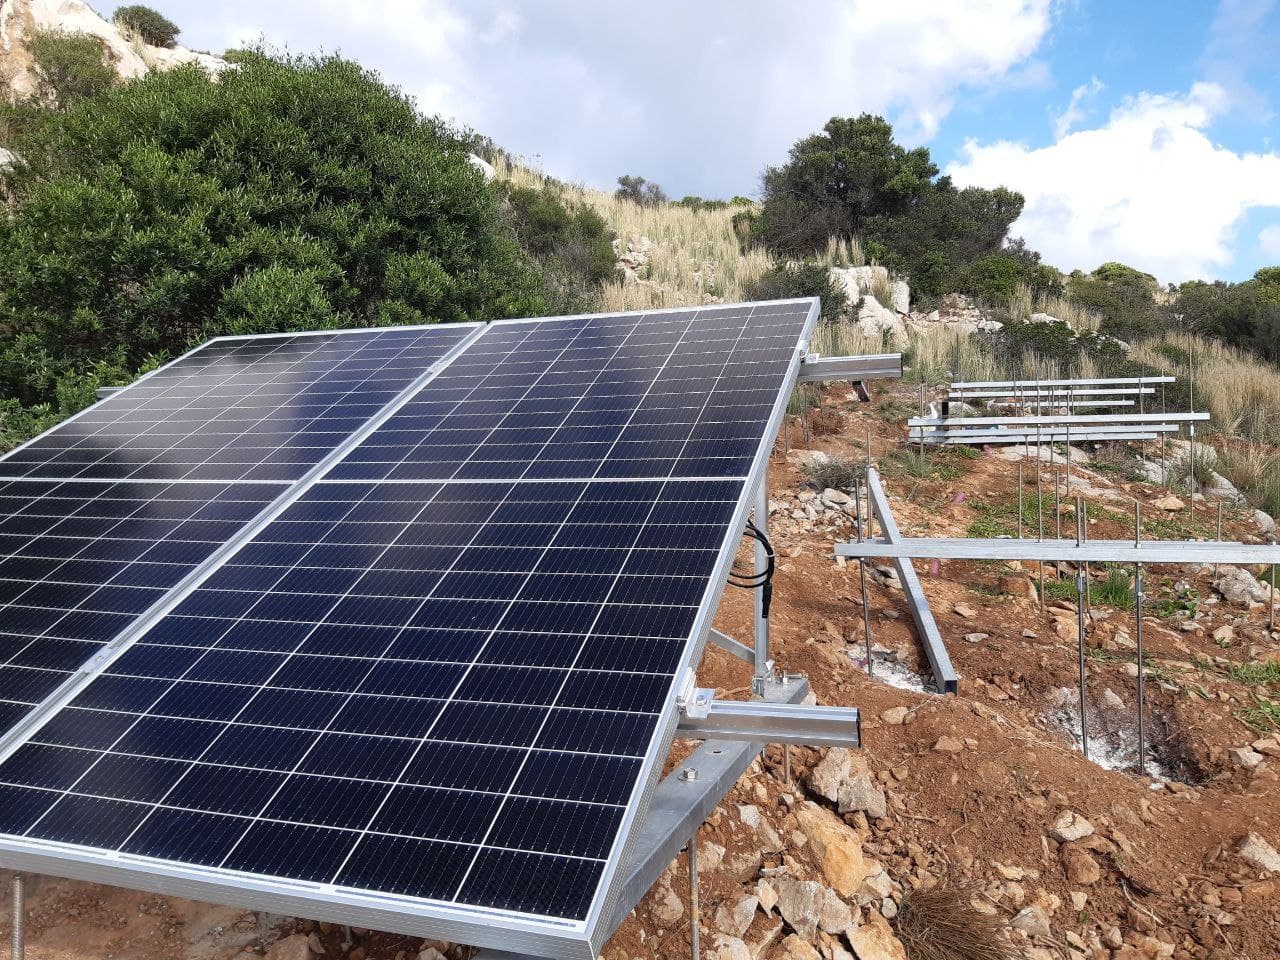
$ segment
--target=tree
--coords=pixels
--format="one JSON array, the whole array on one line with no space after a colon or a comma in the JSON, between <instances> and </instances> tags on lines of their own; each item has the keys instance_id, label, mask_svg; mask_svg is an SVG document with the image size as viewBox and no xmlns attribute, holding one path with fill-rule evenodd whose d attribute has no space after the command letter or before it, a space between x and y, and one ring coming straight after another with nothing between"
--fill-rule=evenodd
<instances>
[{"instance_id":1,"label":"tree","mask_svg":"<svg viewBox=\"0 0 1280 960\"><path fill-rule=\"evenodd\" d=\"M639 176L626 175L618 177L619 186L614 195L621 199L628 200L643 206L655 206L668 202L668 198L661 186L654 182L649 182L644 178Z\"/></svg>"},{"instance_id":2,"label":"tree","mask_svg":"<svg viewBox=\"0 0 1280 960\"><path fill-rule=\"evenodd\" d=\"M54 31L37 31L28 42L28 50L32 57L35 77L40 89L40 99L64 108L104 92L118 80L114 69L106 62L104 44L99 38L85 34L71 34Z\"/></svg>"},{"instance_id":3,"label":"tree","mask_svg":"<svg viewBox=\"0 0 1280 960\"><path fill-rule=\"evenodd\" d=\"M802 257L824 248L830 237L857 237L888 266L912 275L915 292L932 296L941 293L968 264L999 249L1024 203L1021 195L1007 189L957 188L948 177L941 177L926 148L907 149L894 141L891 125L881 117L864 114L855 118L831 118L821 132L796 142L785 165L768 169L764 175L762 209L755 235L780 256Z\"/></svg>"},{"instance_id":4,"label":"tree","mask_svg":"<svg viewBox=\"0 0 1280 960\"><path fill-rule=\"evenodd\" d=\"M214 82L196 67L153 73L55 113L24 131L12 147L27 162L9 177L18 205L0 223L0 393L33 404L54 399L59 381L107 366L130 373L158 354L172 355L196 340L222 333L500 318L536 314L545 308L539 277L502 221L497 196L468 161L463 138L438 120L421 118L411 102L356 65L336 57L277 60L251 54Z\"/></svg>"},{"instance_id":5,"label":"tree","mask_svg":"<svg viewBox=\"0 0 1280 960\"><path fill-rule=\"evenodd\" d=\"M178 26L154 9L143 5L129 5L118 8L113 15L113 22L123 29L133 32L147 44L162 47L173 47L180 32Z\"/></svg>"}]
</instances>

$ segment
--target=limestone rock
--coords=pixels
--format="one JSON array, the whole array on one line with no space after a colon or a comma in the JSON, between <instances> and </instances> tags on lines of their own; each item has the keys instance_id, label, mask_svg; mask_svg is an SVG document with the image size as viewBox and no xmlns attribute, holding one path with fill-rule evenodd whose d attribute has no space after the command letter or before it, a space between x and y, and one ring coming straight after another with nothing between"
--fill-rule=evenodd
<instances>
[{"instance_id":1,"label":"limestone rock","mask_svg":"<svg viewBox=\"0 0 1280 960\"><path fill-rule=\"evenodd\" d=\"M760 907L766 915L770 914L778 902L778 893L772 884L767 880L762 879L757 883L756 890L756 897Z\"/></svg>"},{"instance_id":2,"label":"limestone rock","mask_svg":"<svg viewBox=\"0 0 1280 960\"><path fill-rule=\"evenodd\" d=\"M682 919L684 912L684 903L671 886L669 874L665 874L657 885L651 908L655 920L663 927L670 927Z\"/></svg>"},{"instance_id":3,"label":"limestone rock","mask_svg":"<svg viewBox=\"0 0 1280 960\"><path fill-rule=\"evenodd\" d=\"M799 936L792 934L783 941L778 953L774 955L782 960L822 960L821 956L814 947Z\"/></svg>"},{"instance_id":4,"label":"limestone rock","mask_svg":"<svg viewBox=\"0 0 1280 960\"><path fill-rule=\"evenodd\" d=\"M1034 905L1024 908L1016 914L1010 923L1012 927L1025 933L1030 937L1041 938L1047 938L1051 937L1052 932L1048 916L1041 907Z\"/></svg>"},{"instance_id":5,"label":"limestone rock","mask_svg":"<svg viewBox=\"0 0 1280 960\"><path fill-rule=\"evenodd\" d=\"M1174 512L1186 509L1186 503L1172 493L1166 496L1153 501L1152 500L1151 507L1169 512Z\"/></svg>"},{"instance_id":6,"label":"limestone rock","mask_svg":"<svg viewBox=\"0 0 1280 960\"><path fill-rule=\"evenodd\" d=\"M818 805L808 802L795 810L802 834L811 845L826 882L841 896L853 897L872 869L863 857L860 836L843 822Z\"/></svg>"},{"instance_id":7,"label":"limestone rock","mask_svg":"<svg viewBox=\"0 0 1280 960\"><path fill-rule=\"evenodd\" d=\"M1229 602L1245 606L1255 602L1266 603L1269 599L1269 589L1248 571L1239 567L1223 564L1213 582L1213 587Z\"/></svg>"},{"instance_id":8,"label":"limestone rock","mask_svg":"<svg viewBox=\"0 0 1280 960\"><path fill-rule=\"evenodd\" d=\"M1264 870L1280 874L1280 854L1268 841L1258 834L1251 832L1240 840L1237 846L1237 852L1245 860Z\"/></svg>"},{"instance_id":9,"label":"limestone rock","mask_svg":"<svg viewBox=\"0 0 1280 960\"><path fill-rule=\"evenodd\" d=\"M1252 747L1241 747L1231 748L1228 752L1234 762L1240 766L1249 769L1257 767L1264 761L1265 757L1260 753L1251 748Z\"/></svg>"},{"instance_id":10,"label":"limestone rock","mask_svg":"<svg viewBox=\"0 0 1280 960\"><path fill-rule=\"evenodd\" d=\"M1071 810L1063 810L1054 822L1049 832L1054 839L1064 843L1077 841L1094 834L1094 827L1088 820Z\"/></svg>"},{"instance_id":11,"label":"limestone rock","mask_svg":"<svg viewBox=\"0 0 1280 960\"><path fill-rule=\"evenodd\" d=\"M1261 510L1254 510L1254 520L1260 533L1265 536L1275 535L1277 528L1276 520L1267 513Z\"/></svg>"},{"instance_id":12,"label":"limestone rock","mask_svg":"<svg viewBox=\"0 0 1280 960\"><path fill-rule=\"evenodd\" d=\"M958 753L963 751L964 747L963 743L954 737L944 736L937 740L932 749L934 752L951 753Z\"/></svg>"},{"instance_id":13,"label":"limestone rock","mask_svg":"<svg viewBox=\"0 0 1280 960\"><path fill-rule=\"evenodd\" d=\"M714 945L710 960L753 960L752 953L745 943L737 937L723 936L717 936Z\"/></svg>"},{"instance_id":14,"label":"limestone rock","mask_svg":"<svg viewBox=\"0 0 1280 960\"><path fill-rule=\"evenodd\" d=\"M721 904L716 910L714 921L717 928L726 934L735 937L742 937L750 926L759 903L759 899L754 896L740 896L734 901Z\"/></svg>"},{"instance_id":15,"label":"limestone rock","mask_svg":"<svg viewBox=\"0 0 1280 960\"><path fill-rule=\"evenodd\" d=\"M885 793L869 772L864 771L840 785L838 797L838 809L841 814L857 811L863 811L872 819L881 819L887 814L887 803Z\"/></svg>"},{"instance_id":16,"label":"limestone rock","mask_svg":"<svg viewBox=\"0 0 1280 960\"><path fill-rule=\"evenodd\" d=\"M895 726L904 724L907 716L909 712L909 708L902 706L898 706L889 709L881 713L880 718L887 725Z\"/></svg>"},{"instance_id":17,"label":"limestone rock","mask_svg":"<svg viewBox=\"0 0 1280 960\"><path fill-rule=\"evenodd\" d=\"M854 922L852 910L833 890L815 881L802 881L786 878L772 881L778 892L777 909L788 925L799 935L809 941L813 940L818 929L828 933L839 934L850 928Z\"/></svg>"},{"instance_id":18,"label":"limestone rock","mask_svg":"<svg viewBox=\"0 0 1280 960\"><path fill-rule=\"evenodd\" d=\"M311 954L307 934L298 933L278 941L271 946L265 956L265 960L311 960Z\"/></svg>"},{"instance_id":19,"label":"limestone rock","mask_svg":"<svg viewBox=\"0 0 1280 960\"><path fill-rule=\"evenodd\" d=\"M847 934L847 938L858 960L907 960L907 955L904 947L894 934L887 920L874 910L868 910L866 920Z\"/></svg>"},{"instance_id":20,"label":"limestone rock","mask_svg":"<svg viewBox=\"0 0 1280 960\"><path fill-rule=\"evenodd\" d=\"M710 873L719 869L723 864L726 851L723 846L709 841L702 841L697 844L698 858L698 867L700 872Z\"/></svg>"},{"instance_id":21,"label":"limestone rock","mask_svg":"<svg viewBox=\"0 0 1280 960\"><path fill-rule=\"evenodd\" d=\"M811 792L832 802L837 802L840 786L853 770L855 762L854 754L850 750L840 747L832 747L810 773L808 784Z\"/></svg>"},{"instance_id":22,"label":"limestone rock","mask_svg":"<svg viewBox=\"0 0 1280 960\"><path fill-rule=\"evenodd\" d=\"M1067 878L1072 884L1087 886L1098 882L1102 877L1102 870L1098 863L1087 851L1074 847L1065 847L1062 852L1061 858Z\"/></svg>"}]
</instances>

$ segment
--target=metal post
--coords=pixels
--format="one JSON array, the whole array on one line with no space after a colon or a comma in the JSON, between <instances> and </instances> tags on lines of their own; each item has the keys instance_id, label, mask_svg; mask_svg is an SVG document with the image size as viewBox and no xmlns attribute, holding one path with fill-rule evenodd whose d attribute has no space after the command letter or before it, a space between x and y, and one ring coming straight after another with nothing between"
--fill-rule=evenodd
<instances>
[{"instance_id":1,"label":"metal post","mask_svg":"<svg viewBox=\"0 0 1280 960\"><path fill-rule=\"evenodd\" d=\"M14 873L12 880L12 960L23 960L25 953L24 935L25 911L25 881L23 875L19 873Z\"/></svg>"},{"instance_id":2,"label":"metal post","mask_svg":"<svg viewBox=\"0 0 1280 960\"><path fill-rule=\"evenodd\" d=\"M1086 684L1087 678L1085 624L1085 579L1084 566L1077 570L1077 602L1079 681L1080 687L1079 703L1080 711L1080 730L1082 750L1085 759L1089 758L1087 724L1087 703ZM1082 498L1078 496L1076 513L1077 525L1077 544L1083 543L1083 527Z\"/></svg>"},{"instance_id":3,"label":"metal post","mask_svg":"<svg viewBox=\"0 0 1280 960\"><path fill-rule=\"evenodd\" d=\"M760 696L763 692L763 685L770 677L770 647L769 624L764 612L764 589L752 590L754 611L755 691ZM755 526L767 536L768 530L768 499L767 478L762 476L756 491L756 501L754 506ZM756 539L754 551L754 572L761 575L767 568L768 557L764 544Z\"/></svg>"},{"instance_id":4,"label":"metal post","mask_svg":"<svg viewBox=\"0 0 1280 960\"><path fill-rule=\"evenodd\" d=\"M1143 616L1145 599L1142 563L1135 563L1135 593L1137 672L1137 773L1145 774L1145 674L1143 628ZM1141 537L1141 517L1139 501L1135 498L1134 503L1135 535L1135 547L1140 547Z\"/></svg>"},{"instance_id":5,"label":"metal post","mask_svg":"<svg viewBox=\"0 0 1280 960\"><path fill-rule=\"evenodd\" d=\"M865 565L866 561L860 558L858 562L860 580L866 654L866 665L868 676L873 675L872 639ZM858 542L863 542L863 532L859 481L855 478L855 523Z\"/></svg>"},{"instance_id":6,"label":"metal post","mask_svg":"<svg viewBox=\"0 0 1280 960\"><path fill-rule=\"evenodd\" d=\"M922 420L925 415L925 385L923 380L920 385L919 402L919 415ZM924 426L922 425L920 429L920 457L924 458Z\"/></svg>"},{"instance_id":7,"label":"metal post","mask_svg":"<svg viewBox=\"0 0 1280 960\"><path fill-rule=\"evenodd\" d=\"M1021 460L1018 465L1017 529L1018 531L1018 539L1023 539L1023 523L1022 510L1024 482L1024 469Z\"/></svg>"},{"instance_id":8,"label":"metal post","mask_svg":"<svg viewBox=\"0 0 1280 960\"><path fill-rule=\"evenodd\" d=\"M1055 486L1055 506L1056 528L1056 535L1057 539L1062 539L1062 526L1060 480L1059 472L1056 468L1054 472Z\"/></svg>"},{"instance_id":9,"label":"metal post","mask_svg":"<svg viewBox=\"0 0 1280 960\"><path fill-rule=\"evenodd\" d=\"M700 912L697 855L697 836L695 831L688 844L691 929L691 950L692 960L700 960L701 953L700 946Z\"/></svg>"},{"instance_id":10,"label":"metal post","mask_svg":"<svg viewBox=\"0 0 1280 960\"><path fill-rule=\"evenodd\" d=\"M1044 535L1043 501L1042 488L1042 474L1041 463L1038 456L1037 461L1037 490L1036 494L1037 500L1037 534L1038 540L1043 541ZM1044 561L1040 559L1038 563L1039 585L1038 597L1040 609L1043 614L1045 603L1044 589L1045 585L1044 576Z\"/></svg>"},{"instance_id":11,"label":"metal post","mask_svg":"<svg viewBox=\"0 0 1280 960\"><path fill-rule=\"evenodd\" d=\"M1065 490L1069 496L1070 490L1071 448L1071 425L1068 421L1066 424L1066 440L1065 471L1064 478ZM1070 390L1067 395L1070 397Z\"/></svg>"},{"instance_id":12,"label":"metal post","mask_svg":"<svg viewBox=\"0 0 1280 960\"><path fill-rule=\"evenodd\" d=\"M1275 630L1275 598L1277 567L1275 563L1271 564L1269 614L1269 632L1274 634Z\"/></svg>"},{"instance_id":13,"label":"metal post","mask_svg":"<svg viewBox=\"0 0 1280 960\"><path fill-rule=\"evenodd\" d=\"M1218 503L1217 528L1217 533L1216 538L1218 542L1222 542L1223 534L1223 505L1220 499ZM1213 567L1213 577L1216 581L1218 575L1219 565L1216 561Z\"/></svg>"},{"instance_id":14,"label":"metal post","mask_svg":"<svg viewBox=\"0 0 1280 960\"><path fill-rule=\"evenodd\" d=\"M875 533L874 522L875 518L871 509L870 490L869 485L867 487L867 518L866 537L874 537ZM872 431L868 429L866 435L866 464L864 476L868 476L872 466L873 455L872 440Z\"/></svg>"}]
</instances>

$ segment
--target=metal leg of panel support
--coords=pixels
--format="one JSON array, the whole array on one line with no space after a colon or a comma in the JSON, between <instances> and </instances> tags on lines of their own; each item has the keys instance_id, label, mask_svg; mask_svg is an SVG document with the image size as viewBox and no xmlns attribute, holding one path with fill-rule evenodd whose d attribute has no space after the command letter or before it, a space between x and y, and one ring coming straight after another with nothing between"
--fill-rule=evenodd
<instances>
[{"instance_id":1,"label":"metal leg of panel support","mask_svg":"<svg viewBox=\"0 0 1280 960\"><path fill-rule=\"evenodd\" d=\"M700 960L701 953L700 944L700 912L697 843L696 831L689 841L688 850L690 917L691 927L691 952L692 960Z\"/></svg>"},{"instance_id":2,"label":"metal leg of panel support","mask_svg":"<svg viewBox=\"0 0 1280 960\"><path fill-rule=\"evenodd\" d=\"M764 685L771 677L769 624L764 611L764 588L753 590L754 623L755 673L753 683L753 689L757 696L761 695ZM754 510L756 527L767 536L768 530L768 491L766 482L763 476L757 489ZM754 569L757 574L763 573L767 567L768 557L763 543L756 539L754 549Z\"/></svg>"},{"instance_id":3,"label":"metal leg of panel support","mask_svg":"<svg viewBox=\"0 0 1280 960\"><path fill-rule=\"evenodd\" d=\"M22 874L15 873L12 880L12 960L23 960L25 952L24 935L25 911L25 880Z\"/></svg>"}]
</instances>

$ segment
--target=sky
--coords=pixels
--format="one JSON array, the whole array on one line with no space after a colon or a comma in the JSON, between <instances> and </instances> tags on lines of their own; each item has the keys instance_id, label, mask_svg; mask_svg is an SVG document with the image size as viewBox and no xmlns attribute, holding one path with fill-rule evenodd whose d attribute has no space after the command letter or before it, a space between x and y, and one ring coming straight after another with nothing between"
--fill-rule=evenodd
<instances>
[{"instance_id":1,"label":"sky","mask_svg":"<svg viewBox=\"0 0 1280 960\"><path fill-rule=\"evenodd\" d=\"M1007 186L1025 194L1027 207L1012 229L1059 269L1089 269L1116 259L1155 274L1164 284L1198 278L1239 280L1280 261L1280 72L1273 57L1280 37L1280 0L850 0L809 0L794 4L745 0L652 0L642 5L561 0L149 0L181 27L184 45L213 52L262 40L293 52L337 52L359 61L417 99L421 108L481 133L556 177L609 189L620 174L637 174L660 183L671 196L757 196L763 169L785 162L790 146L834 115L883 114L903 144L928 147L939 167L960 185Z\"/></svg>"}]
</instances>

